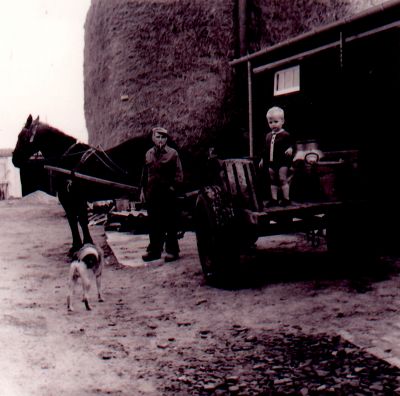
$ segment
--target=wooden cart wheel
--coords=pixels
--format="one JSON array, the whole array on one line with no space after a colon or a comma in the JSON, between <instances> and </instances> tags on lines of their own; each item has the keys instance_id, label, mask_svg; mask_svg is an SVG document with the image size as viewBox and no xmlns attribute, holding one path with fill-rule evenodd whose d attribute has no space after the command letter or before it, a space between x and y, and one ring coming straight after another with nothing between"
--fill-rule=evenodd
<instances>
[{"instance_id":1,"label":"wooden cart wheel","mask_svg":"<svg viewBox=\"0 0 400 396\"><path fill-rule=\"evenodd\" d=\"M219 284L226 283L233 279L239 263L240 254L239 247L237 242L238 238L233 209L226 197L219 186L210 186L203 189L198 196L195 209L195 227L198 252L203 272L207 282L213 284Z\"/></svg>"}]
</instances>

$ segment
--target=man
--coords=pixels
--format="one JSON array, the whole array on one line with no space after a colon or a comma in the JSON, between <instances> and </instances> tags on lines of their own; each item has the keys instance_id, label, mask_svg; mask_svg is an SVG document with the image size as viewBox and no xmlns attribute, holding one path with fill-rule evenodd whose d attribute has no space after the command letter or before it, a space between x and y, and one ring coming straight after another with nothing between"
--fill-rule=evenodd
<instances>
[{"instance_id":1,"label":"man","mask_svg":"<svg viewBox=\"0 0 400 396\"><path fill-rule=\"evenodd\" d=\"M154 145L145 155L145 163L142 176L142 199L146 200L149 223L149 236L150 242L147 248L147 253L141 257L145 261L151 261L160 259L165 242L166 257L165 255L165 262L170 262L178 259L180 251L177 236L177 225L178 213L176 192L183 179L182 165L177 151L167 145L168 131L164 128L160 127L152 128L152 138Z\"/></svg>"}]
</instances>

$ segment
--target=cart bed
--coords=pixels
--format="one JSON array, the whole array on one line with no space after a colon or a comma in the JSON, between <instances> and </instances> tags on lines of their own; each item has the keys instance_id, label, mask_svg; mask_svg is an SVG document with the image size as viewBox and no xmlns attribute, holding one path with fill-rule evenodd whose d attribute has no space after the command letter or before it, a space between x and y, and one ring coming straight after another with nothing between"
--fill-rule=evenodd
<instances>
[{"instance_id":1,"label":"cart bed","mask_svg":"<svg viewBox=\"0 0 400 396\"><path fill-rule=\"evenodd\" d=\"M262 208L262 211L255 211L244 209L242 215L245 223L256 227L258 236L284 233L299 232L326 228L326 222L329 213L337 209L343 207L346 203L339 201L333 201L331 202L314 202L300 203L294 202L290 205L283 207Z\"/></svg>"}]
</instances>

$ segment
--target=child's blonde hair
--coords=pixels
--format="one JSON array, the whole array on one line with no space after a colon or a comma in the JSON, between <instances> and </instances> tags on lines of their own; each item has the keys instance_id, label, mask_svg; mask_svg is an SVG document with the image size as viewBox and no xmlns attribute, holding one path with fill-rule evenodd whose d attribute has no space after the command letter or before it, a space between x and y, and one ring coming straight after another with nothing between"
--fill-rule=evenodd
<instances>
[{"instance_id":1,"label":"child's blonde hair","mask_svg":"<svg viewBox=\"0 0 400 396\"><path fill-rule=\"evenodd\" d=\"M266 114L266 117L270 117L273 114L275 114L279 116L284 120L284 110L281 108L277 106L274 106L269 109Z\"/></svg>"}]
</instances>

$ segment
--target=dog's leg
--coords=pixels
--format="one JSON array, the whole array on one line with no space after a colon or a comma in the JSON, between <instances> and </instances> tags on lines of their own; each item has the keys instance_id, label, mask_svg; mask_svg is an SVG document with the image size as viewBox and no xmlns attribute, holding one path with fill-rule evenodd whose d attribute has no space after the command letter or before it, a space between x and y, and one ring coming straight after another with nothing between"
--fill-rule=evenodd
<instances>
[{"instance_id":1,"label":"dog's leg","mask_svg":"<svg viewBox=\"0 0 400 396\"><path fill-rule=\"evenodd\" d=\"M70 267L69 278L69 292L67 296L67 308L69 312L73 311L72 303L71 299L74 293L75 285L76 285L79 272L77 270L77 263L73 262Z\"/></svg>"},{"instance_id":2,"label":"dog's leg","mask_svg":"<svg viewBox=\"0 0 400 396\"><path fill-rule=\"evenodd\" d=\"M82 277L83 289L83 293L84 291L83 297L83 301L85 305L86 309L87 310L91 310L91 308L88 299L88 294L90 287L90 282L86 282L89 280L87 279L83 279Z\"/></svg>"},{"instance_id":3,"label":"dog's leg","mask_svg":"<svg viewBox=\"0 0 400 396\"><path fill-rule=\"evenodd\" d=\"M88 294L90 287L90 283L87 283L86 280L81 279L83 280L83 292L84 290L83 301L85 305L86 309L87 310L91 310L91 308L88 299Z\"/></svg>"},{"instance_id":4,"label":"dog's leg","mask_svg":"<svg viewBox=\"0 0 400 396\"><path fill-rule=\"evenodd\" d=\"M71 297L69 294L67 297L67 306L68 312L72 312L73 310L71 303Z\"/></svg>"},{"instance_id":5,"label":"dog's leg","mask_svg":"<svg viewBox=\"0 0 400 396\"><path fill-rule=\"evenodd\" d=\"M104 302L104 299L102 298L101 291L101 273L96 275L96 283L98 295L98 301L100 302Z\"/></svg>"},{"instance_id":6,"label":"dog's leg","mask_svg":"<svg viewBox=\"0 0 400 396\"><path fill-rule=\"evenodd\" d=\"M88 294L90 287L90 279L86 265L84 262L78 261L80 262L76 262L76 269L81 279L83 291L83 296L82 300L84 303L87 310L91 310L90 303L89 305L88 298Z\"/></svg>"},{"instance_id":7,"label":"dog's leg","mask_svg":"<svg viewBox=\"0 0 400 396\"><path fill-rule=\"evenodd\" d=\"M88 301L87 297L84 298L84 302L86 309L86 310L90 311L91 309L91 308Z\"/></svg>"},{"instance_id":8,"label":"dog's leg","mask_svg":"<svg viewBox=\"0 0 400 396\"><path fill-rule=\"evenodd\" d=\"M90 288L90 280L88 272L86 268L81 267L82 270L81 275L83 291L83 301L87 310L91 310L91 308L88 299L88 295Z\"/></svg>"}]
</instances>

